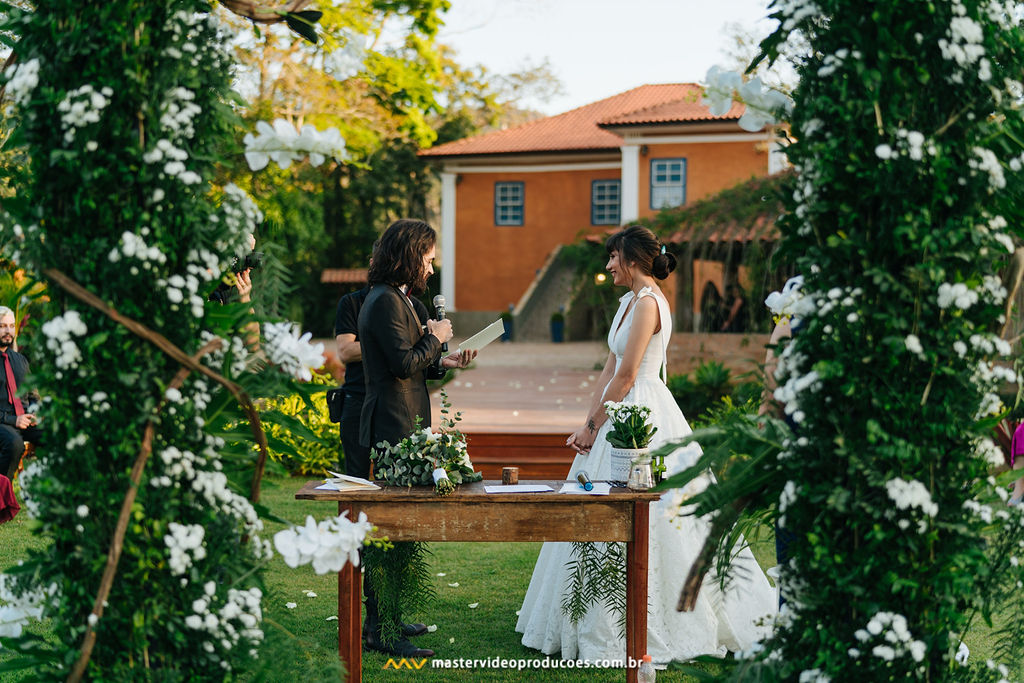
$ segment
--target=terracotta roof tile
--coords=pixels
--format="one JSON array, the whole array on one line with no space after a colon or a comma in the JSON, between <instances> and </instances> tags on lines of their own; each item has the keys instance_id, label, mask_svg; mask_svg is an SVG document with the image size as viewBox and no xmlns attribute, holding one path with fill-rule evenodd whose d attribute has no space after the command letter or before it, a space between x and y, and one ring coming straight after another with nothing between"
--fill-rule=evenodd
<instances>
[{"instance_id":1,"label":"terracotta roof tile","mask_svg":"<svg viewBox=\"0 0 1024 683\"><path fill-rule=\"evenodd\" d=\"M735 102L725 115L717 117L712 115L707 107L700 103L700 92L696 96L656 105L600 121L598 125L603 127L623 125L670 123L689 121L736 120L743 114L745 106Z\"/></svg>"},{"instance_id":2,"label":"terracotta roof tile","mask_svg":"<svg viewBox=\"0 0 1024 683\"><path fill-rule=\"evenodd\" d=\"M359 284L367 282L367 269L337 269L323 269L321 276L321 283L330 283Z\"/></svg>"},{"instance_id":3,"label":"terracotta roof tile","mask_svg":"<svg viewBox=\"0 0 1024 683\"><path fill-rule=\"evenodd\" d=\"M599 126L613 122L640 123L631 116L646 117L657 116L656 121L702 121L715 119L699 101L703 91L701 85L690 83L644 85L564 113L530 122L513 128L481 134L448 143L420 152L421 157L436 158L456 156L564 151L593 151L618 149L621 145L621 137ZM737 118L743 110L735 107L725 117L716 117L722 121Z\"/></svg>"}]
</instances>

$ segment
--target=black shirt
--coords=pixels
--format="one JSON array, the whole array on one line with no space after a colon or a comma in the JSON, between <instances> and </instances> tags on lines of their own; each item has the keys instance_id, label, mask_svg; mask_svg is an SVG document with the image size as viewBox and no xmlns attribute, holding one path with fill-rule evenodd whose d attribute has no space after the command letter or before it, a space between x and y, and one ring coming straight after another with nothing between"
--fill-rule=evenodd
<instances>
[{"instance_id":1,"label":"black shirt","mask_svg":"<svg viewBox=\"0 0 1024 683\"><path fill-rule=\"evenodd\" d=\"M354 334L358 342L358 317L363 304L370 290L369 286L346 295L341 298L338 303L334 328L335 335L346 334ZM345 365L345 381L344 386L346 394L357 393L361 395L365 393L363 365L361 361L354 361Z\"/></svg>"}]
</instances>

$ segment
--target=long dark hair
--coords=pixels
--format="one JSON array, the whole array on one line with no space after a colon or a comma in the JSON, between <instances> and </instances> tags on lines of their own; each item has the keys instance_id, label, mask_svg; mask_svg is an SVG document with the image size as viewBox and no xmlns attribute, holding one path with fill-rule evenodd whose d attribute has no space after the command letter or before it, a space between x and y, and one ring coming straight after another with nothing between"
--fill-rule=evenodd
<instances>
[{"instance_id":1,"label":"long dark hair","mask_svg":"<svg viewBox=\"0 0 1024 683\"><path fill-rule=\"evenodd\" d=\"M630 225L610 236L606 241L606 249L609 255L614 251L618 252L622 263L626 264L633 263L646 275L651 275L660 281L664 279L676 268L676 258L671 252L663 251L663 247L650 229L639 225Z\"/></svg>"},{"instance_id":2,"label":"long dark hair","mask_svg":"<svg viewBox=\"0 0 1024 683\"><path fill-rule=\"evenodd\" d=\"M391 224L380 238L374 252L368 272L368 280L369 284L385 283L400 287L406 284L415 290L423 284L423 257L436 243L436 232L427 222L413 219L400 219Z\"/></svg>"}]
</instances>

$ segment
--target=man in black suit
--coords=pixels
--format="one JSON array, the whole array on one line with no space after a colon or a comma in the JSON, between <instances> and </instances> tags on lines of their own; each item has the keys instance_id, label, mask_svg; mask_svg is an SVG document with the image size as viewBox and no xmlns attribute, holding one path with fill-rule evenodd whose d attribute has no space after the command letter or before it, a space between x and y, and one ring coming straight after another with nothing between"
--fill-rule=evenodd
<instances>
[{"instance_id":1,"label":"man in black suit","mask_svg":"<svg viewBox=\"0 0 1024 683\"><path fill-rule=\"evenodd\" d=\"M24 450L24 441L28 440L34 443L38 443L41 432L36 425L37 421L35 414L24 409L21 399L16 397L17 391L28 372L28 361L23 355L13 350L16 330L15 313L8 307L0 306L0 474L12 475L17 468Z\"/></svg>"},{"instance_id":2,"label":"man in black suit","mask_svg":"<svg viewBox=\"0 0 1024 683\"><path fill-rule=\"evenodd\" d=\"M436 233L426 222L403 219L395 222L384 232L375 250L368 274L370 289L359 312L358 331L366 390L360 421L360 443L370 448L383 440L395 445L414 430L416 416L422 417L422 427L430 427L430 402L425 379L439 377L449 368L465 367L477 354L473 350L441 357L441 345L453 338L450 320L431 320L415 296L426 290L427 279L432 273L436 247ZM419 625L404 625L400 639L391 644L382 642L376 598L370 583L366 581L367 633L365 643L368 648L406 657L428 657L434 654L432 650L417 648L405 636L419 630Z\"/></svg>"}]
</instances>

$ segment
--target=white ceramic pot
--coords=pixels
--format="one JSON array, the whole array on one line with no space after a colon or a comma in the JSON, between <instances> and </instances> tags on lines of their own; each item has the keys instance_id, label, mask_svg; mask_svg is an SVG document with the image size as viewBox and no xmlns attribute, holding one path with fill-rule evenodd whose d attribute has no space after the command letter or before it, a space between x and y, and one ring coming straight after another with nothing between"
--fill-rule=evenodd
<instances>
[{"instance_id":1,"label":"white ceramic pot","mask_svg":"<svg viewBox=\"0 0 1024 683\"><path fill-rule=\"evenodd\" d=\"M636 463L650 460L649 448L635 449L625 449L613 447L610 450L611 471L609 479L612 481L625 482L628 480L632 466Z\"/></svg>"}]
</instances>

